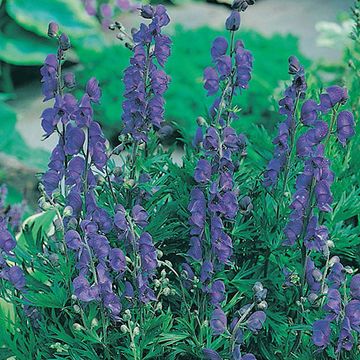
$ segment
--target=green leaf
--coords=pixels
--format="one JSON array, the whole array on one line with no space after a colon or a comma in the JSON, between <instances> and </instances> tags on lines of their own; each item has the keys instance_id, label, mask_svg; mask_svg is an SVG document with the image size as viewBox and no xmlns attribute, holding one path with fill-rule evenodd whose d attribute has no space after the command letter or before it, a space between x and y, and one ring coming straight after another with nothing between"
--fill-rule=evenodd
<instances>
[{"instance_id":1,"label":"green leaf","mask_svg":"<svg viewBox=\"0 0 360 360\"><path fill-rule=\"evenodd\" d=\"M15 21L26 29L32 31L41 36L46 36L48 24L50 21L54 21L58 23L62 31L67 32L74 38L78 38L97 31L99 27L97 21L86 13L86 12L80 1L60 0L39 0L35 1L23 0L12 0L6 2L6 11Z\"/></svg>"},{"instance_id":2,"label":"green leaf","mask_svg":"<svg viewBox=\"0 0 360 360\"><path fill-rule=\"evenodd\" d=\"M9 22L0 34L0 60L15 65L38 65L42 64L46 56L50 53L54 51L54 47L49 40L41 38L29 32L24 30L13 22Z\"/></svg>"}]
</instances>

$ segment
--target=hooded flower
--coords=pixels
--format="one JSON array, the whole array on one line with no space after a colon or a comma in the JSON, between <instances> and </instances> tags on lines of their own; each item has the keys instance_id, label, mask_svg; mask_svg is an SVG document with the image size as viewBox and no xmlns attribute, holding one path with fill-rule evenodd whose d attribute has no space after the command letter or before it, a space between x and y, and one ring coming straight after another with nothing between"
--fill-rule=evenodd
<instances>
[{"instance_id":1,"label":"hooded flower","mask_svg":"<svg viewBox=\"0 0 360 360\"><path fill-rule=\"evenodd\" d=\"M211 327L215 336L218 335L222 334L225 330L227 326L227 319L225 314L220 308L216 308L213 312L211 317L210 324Z\"/></svg>"},{"instance_id":2,"label":"hooded flower","mask_svg":"<svg viewBox=\"0 0 360 360\"><path fill-rule=\"evenodd\" d=\"M328 346L330 342L330 331L331 333L330 326L330 321L326 320L317 320L313 325L313 331L312 340L314 344L318 347L324 348Z\"/></svg>"}]
</instances>

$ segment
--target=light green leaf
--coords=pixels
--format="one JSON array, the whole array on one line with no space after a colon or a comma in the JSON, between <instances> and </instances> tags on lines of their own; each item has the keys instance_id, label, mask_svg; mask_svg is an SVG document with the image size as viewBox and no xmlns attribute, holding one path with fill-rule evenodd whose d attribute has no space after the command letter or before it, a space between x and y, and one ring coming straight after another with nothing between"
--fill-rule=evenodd
<instances>
[{"instance_id":1,"label":"light green leaf","mask_svg":"<svg viewBox=\"0 0 360 360\"><path fill-rule=\"evenodd\" d=\"M35 1L29 0L12 0L6 2L6 11L15 21L26 29L32 31L41 36L46 36L48 23L53 20L58 23L62 31L68 32L70 37L77 38L97 31L99 26L96 20L87 14L80 1L60 0L39 0Z\"/></svg>"},{"instance_id":2,"label":"light green leaf","mask_svg":"<svg viewBox=\"0 0 360 360\"><path fill-rule=\"evenodd\" d=\"M56 46L49 41L24 30L12 22L7 25L3 32L0 32L0 59L10 64L17 65L41 65L48 53L54 52L55 47Z\"/></svg>"}]
</instances>

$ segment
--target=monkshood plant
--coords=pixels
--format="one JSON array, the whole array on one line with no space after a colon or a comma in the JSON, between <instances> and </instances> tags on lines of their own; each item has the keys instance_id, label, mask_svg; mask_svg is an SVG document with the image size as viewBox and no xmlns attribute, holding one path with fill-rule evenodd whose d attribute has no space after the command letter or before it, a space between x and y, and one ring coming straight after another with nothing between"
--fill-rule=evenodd
<instances>
[{"instance_id":1,"label":"monkshood plant","mask_svg":"<svg viewBox=\"0 0 360 360\"><path fill-rule=\"evenodd\" d=\"M182 289L184 299L183 312L187 315L186 322L182 319L181 325L192 330L192 349L186 351L201 358L201 350L205 359L255 359L254 355L246 352L246 340L251 332L256 334L261 329L266 318L265 310L267 306L266 300L267 291L260 282L254 282L252 298L241 304L240 289L229 289L229 285L237 272L233 254L233 243L229 233L234 225L234 221L241 210L237 199L241 197L242 207L251 205L250 197L240 194L234 179L241 157L245 155L246 139L244 135L238 135L231 126L232 121L237 120L239 110L231 104L234 98L247 88L250 80L253 59L250 51L246 50L243 43L235 38L236 33L240 26L240 12L246 9L248 2L236 1L233 5L233 9L225 24L226 28L229 32L229 40L220 36L214 40L211 50L213 65L204 70L204 86L208 96L217 95L206 119L200 118L198 122L199 126L193 143L199 150L201 156L196 165L194 173L195 184L190 194L189 213L190 247L187 253L186 262L182 265L184 278Z\"/></svg>"},{"instance_id":2,"label":"monkshood plant","mask_svg":"<svg viewBox=\"0 0 360 360\"><path fill-rule=\"evenodd\" d=\"M359 331L359 304L357 290L359 286L359 275L351 276L355 270L349 266L343 266L338 256L330 256L335 243L326 225L327 215L332 212L333 197L330 188L336 176L330 169L330 161L326 156L331 146L335 146L333 139L335 136L341 147L345 147L348 141L354 134L354 117L350 111L342 109L348 99L347 90L339 86L331 86L317 95L318 101L312 98L304 100L307 88L304 70L296 58L292 57L289 60L289 72L293 77L292 83L285 91L285 97L279 101L280 113L287 118L279 126L278 135L274 140L275 148L274 157L269 163L264 176L264 185L276 202L276 227L283 226L282 246L289 247L282 270L285 278L284 287L293 289L297 308L289 307L288 315L295 324L289 328L287 343L288 356L297 353L301 344L308 340L304 339L304 334L312 325L312 342L318 349L314 353L318 353L326 349L326 356L333 358L345 357L344 351L355 355L355 333ZM295 185L295 190L290 203L283 200L290 183ZM284 212L284 207L290 206L290 214ZM265 272L267 275L269 262L265 263Z\"/></svg>"},{"instance_id":3,"label":"monkshood plant","mask_svg":"<svg viewBox=\"0 0 360 360\"><path fill-rule=\"evenodd\" d=\"M164 96L170 81L164 67L171 51L171 39L163 32L170 19L164 6L143 5L138 9L144 23L130 33L118 22L109 25L131 53L129 65L123 74L125 90L122 96L122 125L119 129L118 145L111 150L94 113L94 108L101 109L101 88L96 78L90 78L80 97L73 96L77 84L73 73L64 71L64 63L71 45L69 38L54 21L49 24L48 34L57 44L57 52L47 56L41 71L44 100L49 106L41 115L44 138L55 137L57 141L45 173L40 176L40 211L20 224L21 207L4 207L5 188L0 188L0 320L0 359L207 359L211 360L296 359L355 359L359 358L358 337L360 326L360 279L355 258L350 251L337 252L337 244L349 240L354 241L358 218L339 215L352 198L339 190L331 192L342 175L357 185L356 174L351 173L348 147L354 134L354 115L348 108L348 95L344 87L332 86L317 90L296 57L289 57L289 70L292 80L279 103L281 116L285 117L274 140L275 150L264 172L246 156L250 151L266 158L264 149L257 149L252 141L233 129L234 121L242 121L241 112L233 100L249 87L254 58L237 37L241 13L255 2L251 0L235 0L225 24L229 37L216 37L210 49L212 64L204 70L204 88L214 99L207 116L198 118L198 128L192 147L185 147L181 166L170 160L172 146L167 153L160 143L165 105Z\"/></svg>"}]
</instances>

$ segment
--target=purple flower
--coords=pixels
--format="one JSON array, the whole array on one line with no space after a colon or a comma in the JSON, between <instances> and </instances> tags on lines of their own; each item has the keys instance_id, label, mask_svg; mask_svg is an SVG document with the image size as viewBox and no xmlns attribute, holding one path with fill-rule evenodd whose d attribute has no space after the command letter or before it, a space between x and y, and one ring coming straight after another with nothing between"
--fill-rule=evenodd
<instances>
[{"instance_id":1,"label":"purple flower","mask_svg":"<svg viewBox=\"0 0 360 360\"><path fill-rule=\"evenodd\" d=\"M13 285L16 289L21 290L25 287L26 283L25 277L23 271L19 266L15 265L12 266L5 270L6 273L4 277L13 284Z\"/></svg>"},{"instance_id":2,"label":"purple flower","mask_svg":"<svg viewBox=\"0 0 360 360\"><path fill-rule=\"evenodd\" d=\"M207 96L210 96L215 94L219 89L219 78L218 74L215 69L211 67L207 67L204 71L204 81L205 79L204 88L208 91Z\"/></svg>"},{"instance_id":3,"label":"purple flower","mask_svg":"<svg viewBox=\"0 0 360 360\"><path fill-rule=\"evenodd\" d=\"M206 160L204 159L200 159L197 164L196 169L195 167L194 177L195 181L199 183L206 183L210 180L211 176L211 167L210 163Z\"/></svg>"},{"instance_id":4,"label":"purple flower","mask_svg":"<svg viewBox=\"0 0 360 360\"><path fill-rule=\"evenodd\" d=\"M350 324L351 328L359 333L360 333L360 301L358 300L352 300L346 305L345 309L345 313L346 317L348 317Z\"/></svg>"},{"instance_id":5,"label":"purple flower","mask_svg":"<svg viewBox=\"0 0 360 360\"><path fill-rule=\"evenodd\" d=\"M140 9L140 14L143 18L148 19L152 19L155 13L155 9L150 5L142 5Z\"/></svg>"},{"instance_id":6,"label":"purple flower","mask_svg":"<svg viewBox=\"0 0 360 360\"><path fill-rule=\"evenodd\" d=\"M142 233L139 239L139 248L141 260L141 266L144 271L148 274L152 274L156 268L158 263L157 262L157 257L156 250L153 244L151 235L149 233L145 232L143 233Z\"/></svg>"},{"instance_id":7,"label":"purple flower","mask_svg":"<svg viewBox=\"0 0 360 360\"><path fill-rule=\"evenodd\" d=\"M345 279L345 273L343 265L339 262L336 262L332 267L330 272L327 278L330 283L330 287L332 288L339 289L342 285Z\"/></svg>"},{"instance_id":8,"label":"purple flower","mask_svg":"<svg viewBox=\"0 0 360 360\"><path fill-rule=\"evenodd\" d=\"M225 314L221 308L216 308L213 312L210 321L210 325L212 329L215 336L218 335L222 334L226 329L227 325L227 319Z\"/></svg>"},{"instance_id":9,"label":"purple flower","mask_svg":"<svg viewBox=\"0 0 360 360\"><path fill-rule=\"evenodd\" d=\"M206 348L204 350L203 348L203 353L205 360L222 360L222 359L218 353L214 350Z\"/></svg>"},{"instance_id":10,"label":"purple flower","mask_svg":"<svg viewBox=\"0 0 360 360\"><path fill-rule=\"evenodd\" d=\"M205 136L203 142L203 146L205 150L213 151L217 151L219 147L219 135L217 131L214 127L210 126L206 131Z\"/></svg>"},{"instance_id":11,"label":"purple flower","mask_svg":"<svg viewBox=\"0 0 360 360\"><path fill-rule=\"evenodd\" d=\"M253 5L255 4L255 0L234 0L232 5L232 9L240 11L245 11L248 7L249 5ZM249 358L248 360L250 360Z\"/></svg>"},{"instance_id":12,"label":"purple flower","mask_svg":"<svg viewBox=\"0 0 360 360\"><path fill-rule=\"evenodd\" d=\"M326 91L330 98L331 106L333 107L338 104L345 104L348 98L348 96L347 89L334 85L336 86L331 86L326 89Z\"/></svg>"},{"instance_id":13,"label":"purple flower","mask_svg":"<svg viewBox=\"0 0 360 360\"><path fill-rule=\"evenodd\" d=\"M211 49L211 55L214 61L215 61L222 56L226 54L228 48L228 44L227 40L223 37L221 36L222 37L218 37L213 41Z\"/></svg>"},{"instance_id":14,"label":"purple flower","mask_svg":"<svg viewBox=\"0 0 360 360\"><path fill-rule=\"evenodd\" d=\"M165 35L159 35L155 37L155 43L154 54L160 66L164 66L171 52L170 47L171 43L172 43L169 37Z\"/></svg>"},{"instance_id":15,"label":"purple flower","mask_svg":"<svg viewBox=\"0 0 360 360\"><path fill-rule=\"evenodd\" d=\"M140 300L145 304L151 301L155 301L157 300L154 292L149 286L148 282L148 278L140 274L137 279L138 280L138 284L140 296Z\"/></svg>"},{"instance_id":16,"label":"purple flower","mask_svg":"<svg viewBox=\"0 0 360 360\"><path fill-rule=\"evenodd\" d=\"M112 316L117 316L120 314L122 307L122 306L120 302L120 298L115 294L111 292L107 293L106 293L103 298L103 302L105 307L110 310Z\"/></svg>"},{"instance_id":17,"label":"purple flower","mask_svg":"<svg viewBox=\"0 0 360 360\"><path fill-rule=\"evenodd\" d=\"M67 247L74 250L78 250L82 247L82 243L80 235L76 230L68 230L65 235L65 240Z\"/></svg>"},{"instance_id":18,"label":"purple flower","mask_svg":"<svg viewBox=\"0 0 360 360\"><path fill-rule=\"evenodd\" d=\"M70 49L71 45L69 37L64 33L62 33L59 38L59 42L61 50L65 51L69 49Z\"/></svg>"},{"instance_id":19,"label":"purple flower","mask_svg":"<svg viewBox=\"0 0 360 360\"><path fill-rule=\"evenodd\" d=\"M355 299L360 300L360 274L358 274L353 276L350 285L350 293L352 298Z\"/></svg>"},{"instance_id":20,"label":"purple flower","mask_svg":"<svg viewBox=\"0 0 360 360\"><path fill-rule=\"evenodd\" d=\"M70 89L74 88L76 83L75 78L75 77L74 73L70 72L69 72L65 74L63 78L64 82L64 85L69 89Z\"/></svg>"},{"instance_id":21,"label":"purple flower","mask_svg":"<svg viewBox=\"0 0 360 360\"><path fill-rule=\"evenodd\" d=\"M252 332L256 333L260 330L261 330L266 319L266 314L262 311L255 311L254 313L250 315L247 322L247 326Z\"/></svg>"},{"instance_id":22,"label":"purple flower","mask_svg":"<svg viewBox=\"0 0 360 360\"><path fill-rule=\"evenodd\" d=\"M202 264L200 275L200 280L202 284L206 284L207 283L211 280L213 272L214 271L212 262L211 262L207 260Z\"/></svg>"},{"instance_id":23,"label":"purple flower","mask_svg":"<svg viewBox=\"0 0 360 360\"><path fill-rule=\"evenodd\" d=\"M306 280L311 292L316 293L320 292L322 278L323 276L320 270L316 268L314 262L308 257L307 256L306 263L306 271L305 269Z\"/></svg>"},{"instance_id":24,"label":"purple flower","mask_svg":"<svg viewBox=\"0 0 360 360\"><path fill-rule=\"evenodd\" d=\"M241 360L256 360L256 358L253 354L249 353L247 354L246 354L243 356L242 356Z\"/></svg>"},{"instance_id":25,"label":"purple flower","mask_svg":"<svg viewBox=\"0 0 360 360\"><path fill-rule=\"evenodd\" d=\"M148 214L145 209L141 206L139 205L135 205L132 210L132 217L135 223L139 226L143 228L147 226L148 222Z\"/></svg>"},{"instance_id":26,"label":"purple flower","mask_svg":"<svg viewBox=\"0 0 360 360\"><path fill-rule=\"evenodd\" d=\"M47 33L49 37L54 38L58 36L59 29L59 25L55 22L50 22L48 25L48 33Z\"/></svg>"},{"instance_id":27,"label":"purple flower","mask_svg":"<svg viewBox=\"0 0 360 360\"><path fill-rule=\"evenodd\" d=\"M345 146L348 139L355 135L355 125L354 118L353 114L349 111L341 111L337 116L337 136L340 143L344 146Z\"/></svg>"},{"instance_id":28,"label":"purple flower","mask_svg":"<svg viewBox=\"0 0 360 360\"><path fill-rule=\"evenodd\" d=\"M73 281L73 291L74 293L81 301L88 302L99 299L99 289L97 285L90 286L88 280L82 275L77 276Z\"/></svg>"},{"instance_id":29,"label":"purple flower","mask_svg":"<svg viewBox=\"0 0 360 360\"><path fill-rule=\"evenodd\" d=\"M328 346L330 342L330 331L331 333L330 326L330 321L326 320L318 320L314 322L313 327L313 331L312 340L315 345L319 347L324 348Z\"/></svg>"},{"instance_id":30,"label":"purple flower","mask_svg":"<svg viewBox=\"0 0 360 360\"><path fill-rule=\"evenodd\" d=\"M326 212L330 212L332 211L331 204L333 200L333 199L328 182L324 180L321 180L316 184L315 189L315 195L317 207L322 211Z\"/></svg>"},{"instance_id":31,"label":"purple flower","mask_svg":"<svg viewBox=\"0 0 360 360\"><path fill-rule=\"evenodd\" d=\"M225 300L225 286L222 280L217 280L215 281L214 281L211 287L210 293L211 297L211 303L214 305L218 305L223 301Z\"/></svg>"},{"instance_id":32,"label":"purple flower","mask_svg":"<svg viewBox=\"0 0 360 360\"><path fill-rule=\"evenodd\" d=\"M0 217L0 249L1 249L7 253L10 253L16 246L16 241L15 239L7 229L6 225L5 220Z\"/></svg>"},{"instance_id":33,"label":"purple flower","mask_svg":"<svg viewBox=\"0 0 360 360\"><path fill-rule=\"evenodd\" d=\"M326 319L331 321L332 320L336 319L338 317L341 310L341 296L340 292L336 289L329 289L328 293L327 294L327 301L325 305L324 304L323 309L329 313L329 315Z\"/></svg>"},{"instance_id":34,"label":"purple flower","mask_svg":"<svg viewBox=\"0 0 360 360\"><path fill-rule=\"evenodd\" d=\"M240 14L238 11L234 10L233 10L230 15L226 20L225 26L227 30L232 31L236 31L239 29L240 25Z\"/></svg>"},{"instance_id":35,"label":"purple flower","mask_svg":"<svg viewBox=\"0 0 360 360\"><path fill-rule=\"evenodd\" d=\"M119 273L124 273L126 269L126 259L124 254L122 250L118 248L112 248L109 253L109 260L111 268L115 271Z\"/></svg>"},{"instance_id":36,"label":"purple flower","mask_svg":"<svg viewBox=\"0 0 360 360\"><path fill-rule=\"evenodd\" d=\"M301 120L303 124L307 126L311 126L314 125L314 124L317 119L317 111L318 107L317 103L314 100L310 99L305 101L304 102L301 108Z\"/></svg>"},{"instance_id":37,"label":"purple flower","mask_svg":"<svg viewBox=\"0 0 360 360\"><path fill-rule=\"evenodd\" d=\"M88 95L91 101L98 103L100 99L101 95L101 90L99 86L99 83L95 77L91 77L87 83L86 88L86 92Z\"/></svg>"},{"instance_id":38,"label":"purple flower","mask_svg":"<svg viewBox=\"0 0 360 360\"><path fill-rule=\"evenodd\" d=\"M202 258L202 252L201 243L199 237L193 236L190 239L190 247L187 254L195 260L200 261Z\"/></svg>"},{"instance_id":39,"label":"purple flower","mask_svg":"<svg viewBox=\"0 0 360 360\"><path fill-rule=\"evenodd\" d=\"M82 148L84 144L85 139L85 135L82 129L73 126L69 124L66 129L66 134L64 150L66 155L74 155L79 153Z\"/></svg>"},{"instance_id":40,"label":"purple flower","mask_svg":"<svg viewBox=\"0 0 360 360\"><path fill-rule=\"evenodd\" d=\"M222 79L230 75L232 66L231 60L230 56L226 55L224 55L217 58L216 63L216 67Z\"/></svg>"},{"instance_id":41,"label":"purple flower","mask_svg":"<svg viewBox=\"0 0 360 360\"><path fill-rule=\"evenodd\" d=\"M351 328L350 321L348 317L344 317L341 328L339 337L336 351L337 353L341 351L341 349L345 349L345 350L349 351L353 348L354 342L354 338L352 334L351 333Z\"/></svg>"}]
</instances>

